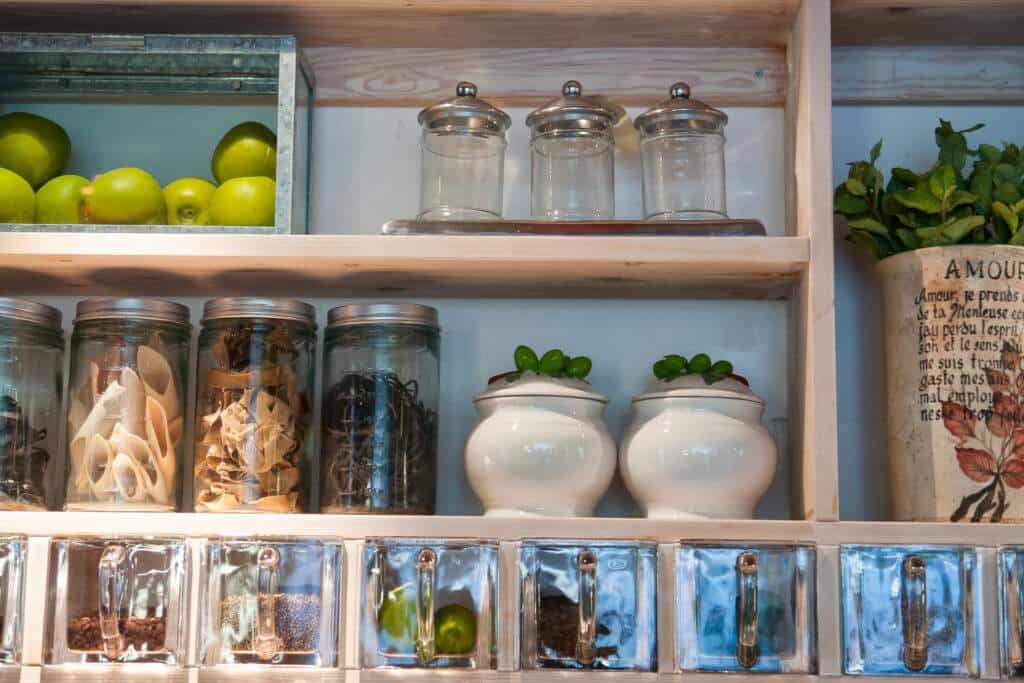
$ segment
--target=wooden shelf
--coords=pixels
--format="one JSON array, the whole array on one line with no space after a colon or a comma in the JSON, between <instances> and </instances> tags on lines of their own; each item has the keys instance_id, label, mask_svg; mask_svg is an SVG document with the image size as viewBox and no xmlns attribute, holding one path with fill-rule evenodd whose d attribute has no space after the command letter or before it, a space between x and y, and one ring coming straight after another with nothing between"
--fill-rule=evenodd
<instances>
[{"instance_id":1,"label":"wooden shelf","mask_svg":"<svg viewBox=\"0 0 1024 683\"><path fill-rule=\"evenodd\" d=\"M799 0L564 0L557 2L546 0L266 0L256 3L241 0L4 0L0 2L5 31L68 31L102 33L260 33L295 34L305 46L344 45L358 47L675 47L681 45L715 47L784 47L799 6Z\"/></svg>"},{"instance_id":2,"label":"wooden shelf","mask_svg":"<svg viewBox=\"0 0 1024 683\"><path fill-rule=\"evenodd\" d=\"M834 45L853 46L965 45L972 46L1024 45L1024 33L1021 28L1024 17L1024 3L1014 0L832 0L832 37Z\"/></svg>"},{"instance_id":3,"label":"wooden shelf","mask_svg":"<svg viewBox=\"0 0 1024 683\"><path fill-rule=\"evenodd\" d=\"M809 260L809 243L806 237L626 237L318 235L287 236L10 233L0 235L0 291L7 295L65 295L124 294L176 296L200 295L407 296L443 296L517 298L536 297L675 298L786 298Z\"/></svg>"}]
</instances>

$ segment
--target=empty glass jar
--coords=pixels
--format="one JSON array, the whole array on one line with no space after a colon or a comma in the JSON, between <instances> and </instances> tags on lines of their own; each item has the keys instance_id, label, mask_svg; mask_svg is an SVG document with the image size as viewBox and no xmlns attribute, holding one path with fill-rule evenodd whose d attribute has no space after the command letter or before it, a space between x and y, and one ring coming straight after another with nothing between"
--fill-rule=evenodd
<instances>
[{"instance_id":1,"label":"empty glass jar","mask_svg":"<svg viewBox=\"0 0 1024 683\"><path fill-rule=\"evenodd\" d=\"M785 673L792 674L813 674L817 669L815 592L816 554L812 546L781 546L687 545L680 546L677 558L677 663L680 671Z\"/></svg>"},{"instance_id":2,"label":"empty glass jar","mask_svg":"<svg viewBox=\"0 0 1024 683\"><path fill-rule=\"evenodd\" d=\"M521 654L523 669L541 668L654 671L657 665L657 546L653 543L616 542L524 541L520 553L521 597Z\"/></svg>"},{"instance_id":3,"label":"empty glass jar","mask_svg":"<svg viewBox=\"0 0 1024 683\"><path fill-rule=\"evenodd\" d=\"M456 88L456 95L419 112L418 120L422 127L421 148L421 185L419 218L423 220L483 220L500 218L502 213L503 176L506 135L510 120L507 114L477 97L477 88L473 83L459 82Z\"/></svg>"},{"instance_id":4,"label":"empty glass jar","mask_svg":"<svg viewBox=\"0 0 1024 683\"><path fill-rule=\"evenodd\" d=\"M153 538L57 538L51 546L47 650L44 663L48 665L83 663L159 663L183 667L186 650L188 553L184 539Z\"/></svg>"},{"instance_id":5,"label":"empty glass jar","mask_svg":"<svg viewBox=\"0 0 1024 683\"><path fill-rule=\"evenodd\" d=\"M393 540L367 539L366 546L362 624L362 664L363 668L392 667L494 669L497 663L496 622L498 579L498 543L483 541L415 540L411 539Z\"/></svg>"},{"instance_id":6,"label":"empty glass jar","mask_svg":"<svg viewBox=\"0 0 1024 683\"><path fill-rule=\"evenodd\" d=\"M580 221L613 219L615 210L614 185L614 143L612 129L626 114L621 107L599 96L584 96L579 82L570 80L563 85L561 97L532 112L525 121L531 129L531 213L534 219Z\"/></svg>"},{"instance_id":7,"label":"empty glass jar","mask_svg":"<svg viewBox=\"0 0 1024 683\"><path fill-rule=\"evenodd\" d=\"M19 536L0 537L0 681L18 681L17 665L20 661L23 633L23 618L24 568L27 549L27 539Z\"/></svg>"},{"instance_id":8,"label":"empty glass jar","mask_svg":"<svg viewBox=\"0 0 1024 683\"><path fill-rule=\"evenodd\" d=\"M206 302L199 341L195 437L195 511L238 512L301 512L307 508L313 457L311 423L316 337L315 310L311 305L291 299L221 298Z\"/></svg>"},{"instance_id":9,"label":"empty glass jar","mask_svg":"<svg viewBox=\"0 0 1024 683\"><path fill-rule=\"evenodd\" d=\"M334 667L337 663L338 624L343 550L342 544L309 539L269 539L247 540L211 540L206 543L204 572L206 591L201 626L200 664L205 667L260 664L279 666Z\"/></svg>"},{"instance_id":10,"label":"empty glass jar","mask_svg":"<svg viewBox=\"0 0 1024 683\"><path fill-rule=\"evenodd\" d=\"M634 124L640 135L644 213L647 219L662 220L712 219L726 217L724 138L723 129L729 119L724 113L690 97L690 87L681 81L671 87L669 99L638 116Z\"/></svg>"},{"instance_id":11,"label":"empty glass jar","mask_svg":"<svg viewBox=\"0 0 1024 683\"><path fill-rule=\"evenodd\" d=\"M57 444L61 415L61 383L64 349L60 311L48 306L24 300L0 298L0 509L9 510L44 509L59 502L60 473L52 465L57 459Z\"/></svg>"},{"instance_id":12,"label":"empty glass jar","mask_svg":"<svg viewBox=\"0 0 1024 683\"><path fill-rule=\"evenodd\" d=\"M79 302L72 336L67 415L67 492L65 508L71 510L104 510L173 511L179 506L182 475L184 422L191 329L187 307L161 299L128 299L96 298Z\"/></svg>"},{"instance_id":13,"label":"empty glass jar","mask_svg":"<svg viewBox=\"0 0 1024 683\"><path fill-rule=\"evenodd\" d=\"M982 640L979 620L974 616L982 613L978 588L978 561L973 548L957 546L842 546L841 552L843 655L843 672L848 674L891 675L941 675L965 678L979 676L979 644Z\"/></svg>"},{"instance_id":14,"label":"empty glass jar","mask_svg":"<svg viewBox=\"0 0 1024 683\"><path fill-rule=\"evenodd\" d=\"M436 468L438 437L439 372L439 332L436 308L414 304L369 303L344 305L330 310L325 337L325 361L323 386L321 476L321 512L335 513L433 514L435 506Z\"/></svg>"}]
</instances>

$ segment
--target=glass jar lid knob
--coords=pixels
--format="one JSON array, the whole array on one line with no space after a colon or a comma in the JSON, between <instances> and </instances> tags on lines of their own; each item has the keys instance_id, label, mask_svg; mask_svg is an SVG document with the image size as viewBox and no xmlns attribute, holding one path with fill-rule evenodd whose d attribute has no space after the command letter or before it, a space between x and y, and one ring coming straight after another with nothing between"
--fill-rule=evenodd
<instances>
[{"instance_id":1,"label":"glass jar lid knob","mask_svg":"<svg viewBox=\"0 0 1024 683\"><path fill-rule=\"evenodd\" d=\"M477 88L475 84L467 81L460 81L456 87L456 93L457 97L471 97L475 98L477 95Z\"/></svg>"},{"instance_id":2,"label":"glass jar lid knob","mask_svg":"<svg viewBox=\"0 0 1024 683\"><path fill-rule=\"evenodd\" d=\"M582 95L582 87L579 81L574 80L570 80L563 83L562 92L563 96L568 97L578 97Z\"/></svg>"},{"instance_id":3,"label":"glass jar lid knob","mask_svg":"<svg viewBox=\"0 0 1024 683\"><path fill-rule=\"evenodd\" d=\"M677 82L672 85L670 89L670 97L673 99L689 99L691 91L690 86L684 82Z\"/></svg>"}]
</instances>

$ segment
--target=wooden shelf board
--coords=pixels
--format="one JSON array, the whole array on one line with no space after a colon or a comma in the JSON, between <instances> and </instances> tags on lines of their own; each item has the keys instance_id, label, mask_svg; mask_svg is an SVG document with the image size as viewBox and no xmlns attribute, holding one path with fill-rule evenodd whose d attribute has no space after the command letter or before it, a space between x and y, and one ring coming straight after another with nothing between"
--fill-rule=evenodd
<instances>
[{"instance_id":1,"label":"wooden shelf board","mask_svg":"<svg viewBox=\"0 0 1024 683\"><path fill-rule=\"evenodd\" d=\"M891 46L926 45L956 45L975 46L1024 45L1024 33L1020 30L1024 19L1024 4L1018 0L832 0L832 44L841 46L862 45Z\"/></svg>"},{"instance_id":2,"label":"wooden shelf board","mask_svg":"<svg viewBox=\"0 0 1024 683\"><path fill-rule=\"evenodd\" d=\"M0 5L5 30L158 33L263 33L294 34L307 46L342 45L366 47L671 47L680 46L749 47L784 46L799 4L798 0L549 0L263 0L257 3L243 0L1 0Z\"/></svg>"},{"instance_id":3,"label":"wooden shelf board","mask_svg":"<svg viewBox=\"0 0 1024 683\"><path fill-rule=\"evenodd\" d=\"M785 298L807 265L809 246L807 237L614 237L333 235L293 236L10 233L0 235L0 291L7 295L64 295L123 294L179 296L263 294L312 296L397 295L512 298L547 297L658 298Z\"/></svg>"}]
</instances>

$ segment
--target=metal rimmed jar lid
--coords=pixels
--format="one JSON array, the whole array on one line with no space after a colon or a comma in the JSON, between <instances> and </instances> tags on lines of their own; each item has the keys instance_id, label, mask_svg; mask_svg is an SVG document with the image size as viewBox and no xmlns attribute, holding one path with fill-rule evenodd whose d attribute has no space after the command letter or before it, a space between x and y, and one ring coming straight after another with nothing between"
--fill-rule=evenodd
<instances>
[{"instance_id":1,"label":"metal rimmed jar lid","mask_svg":"<svg viewBox=\"0 0 1024 683\"><path fill-rule=\"evenodd\" d=\"M44 304L26 300L14 298L0 297L0 317L50 328L60 331L62 322L62 314L60 310Z\"/></svg>"},{"instance_id":2,"label":"metal rimmed jar lid","mask_svg":"<svg viewBox=\"0 0 1024 683\"><path fill-rule=\"evenodd\" d=\"M649 136L667 132L684 131L717 133L722 131L729 119L725 113L689 96L691 92L690 86L684 82L677 82L670 87L670 97L637 117L634 123L635 128L644 136Z\"/></svg>"},{"instance_id":3,"label":"metal rimmed jar lid","mask_svg":"<svg viewBox=\"0 0 1024 683\"><path fill-rule=\"evenodd\" d=\"M226 319L249 318L263 318L297 322L316 328L316 312L313 306L300 300L284 298L234 297L222 297L207 301L204 306L202 322Z\"/></svg>"},{"instance_id":4,"label":"metal rimmed jar lid","mask_svg":"<svg viewBox=\"0 0 1024 683\"><path fill-rule=\"evenodd\" d=\"M457 84L455 97L446 99L420 111L417 121L428 130L437 131L449 131L464 129L483 133L502 134L511 126L511 119L505 112L477 97L477 87L473 83L462 81Z\"/></svg>"},{"instance_id":5,"label":"metal rimmed jar lid","mask_svg":"<svg viewBox=\"0 0 1024 683\"><path fill-rule=\"evenodd\" d=\"M386 324L408 325L439 329L438 312L434 307L412 303L357 303L338 306L329 311L327 328L346 326Z\"/></svg>"},{"instance_id":6,"label":"metal rimmed jar lid","mask_svg":"<svg viewBox=\"0 0 1024 683\"><path fill-rule=\"evenodd\" d=\"M562 85L562 96L533 111L527 116L526 123L533 131L534 135L553 132L587 130L606 131L623 119L626 113L622 107L601 96L584 96L581 84L574 80L569 80Z\"/></svg>"},{"instance_id":7,"label":"metal rimmed jar lid","mask_svg":"<svg viewBox=\"0 0 1024 683\"><path fill-rule=\"evenodd\" d=\"M86 299L77 303L75 323L97 320L141 320L170 323L186 326L190 325L190 310L184 305L158 298L87 298Z\"/></svg>"}]
</instances>

